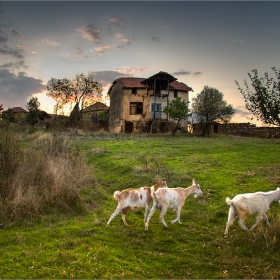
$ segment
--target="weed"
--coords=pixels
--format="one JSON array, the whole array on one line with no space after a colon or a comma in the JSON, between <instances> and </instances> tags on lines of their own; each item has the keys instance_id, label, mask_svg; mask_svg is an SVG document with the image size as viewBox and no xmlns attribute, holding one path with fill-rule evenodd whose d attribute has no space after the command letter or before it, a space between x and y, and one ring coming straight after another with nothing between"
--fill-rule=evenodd
<instances>
[{"instance_id":1,"label":"weed","mask_svg":"<svg viewBox=\"0 0 280 280\"><path fill-rule=\"evenodd\" d=\"M5 166L6 173L13 168L12 176L9 177L9 182L6 182L6 191L4 192L2 187L2 197L1 201L5 211L1 213L2 217L11 217L11 219L16 220L27 217L33 217L55 209L60 209L68 211L74 206L82 203L81 192L85 187L93 182L87 169L85 159L73 145L68 138L46 134L37 133L36 137L32 136L32 139L28 146L21 150L21 158L17 160L16 168L12 167L6 163L14 162L14 157L10 147L6 148L6 162ZM9 145L13 145L12 141Z\"/></svg>"}]
</instances>

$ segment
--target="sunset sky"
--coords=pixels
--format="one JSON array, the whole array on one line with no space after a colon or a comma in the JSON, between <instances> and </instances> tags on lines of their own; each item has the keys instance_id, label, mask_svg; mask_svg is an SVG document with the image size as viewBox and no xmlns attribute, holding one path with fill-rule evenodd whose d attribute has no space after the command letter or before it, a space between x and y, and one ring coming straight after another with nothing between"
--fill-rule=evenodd
<instances>
[{"instance_id":1,"label":"sunset sky","mask_svg":"<svg viewBox=\"0 0 280 280\"><path fill-rule=\"evenodd\" d=\"M280 1L247 1L127 1L45 1L0 1L0 103L6 108L19 106L25 108L29 97L37 95L43 109L52 114L54 101L46 96L46 85L51 78L70 78L81 73L93 73L96 80L103 84L105 96L109 86L116 78L129 76L146 78L160 71L167 72L194 89L190 96L190 100L202 91L204 86L215 87L224 94L224 99L233 106L236 112L232 122L247 122L251 114L245 109L245 102L235 83L235 79L242 84L244 79L248 79L247 73L256 68L261 76L266 72L275 77L270 67L280 68Z\"/></svg>"}]
</instances>

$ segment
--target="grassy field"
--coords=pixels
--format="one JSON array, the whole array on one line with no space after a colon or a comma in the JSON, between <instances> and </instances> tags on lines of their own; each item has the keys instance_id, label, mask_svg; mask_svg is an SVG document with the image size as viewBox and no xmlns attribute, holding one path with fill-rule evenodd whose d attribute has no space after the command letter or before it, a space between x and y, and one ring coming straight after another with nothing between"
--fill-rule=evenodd
<instances>
[{"instance_id":1,"label":"grassy field","mask_svg":"<svg viewBox=\"0 0 280 280\"><path fill-rule=\"evenodd\" d=\"M86 158L86 165L94 179L92 183L84 186L82 197L87 210L70 210L53 212L15 221L5 220L5 228L0 231L0 278L57 278L148 279L197 279L280 278L279 264L280 252L280 206L275 201L267 213L272 226L267 227L263 220L254 231L243 231L236 222L230 227L228 239L223 237L228 211L224 198L231 197L239 193L272 190L280 185L280 140L225 136L199 137L182 134L174 136L168 135L122 135L101 133L71 137L72 142ZM191 195L187 200L181 214L182 225L175 223L165 229L159 220L159 211L151 219L149 230L145 231L143 220L144 211L127 213L127 221L130 227L124 225L119 214L107 228L106 223L118 204L112 196L114 191L129 188L154 185L158 178L165 178L169 187L188 187L194 178L202 188L203 196L195 199ZM164 218L168 222L175 216L175 212L169 211ZM250 226L254 221L251 217L246 223Z\"/></svg>"}]
</instances>

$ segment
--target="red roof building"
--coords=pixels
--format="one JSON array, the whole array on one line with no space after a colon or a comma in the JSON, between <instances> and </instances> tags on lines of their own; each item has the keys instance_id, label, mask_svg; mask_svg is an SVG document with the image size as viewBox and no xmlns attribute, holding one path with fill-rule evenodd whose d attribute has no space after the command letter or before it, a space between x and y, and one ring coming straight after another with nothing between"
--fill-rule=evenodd
<instances>
[{"instance_id":1,"label":"red roof building","mask_svg":"<svg viewBox=\"0 0 280 280\"><path fill-rule=\"evenodd\" d=\"M147 123L159 123L165 123L170 120L167 115L163 112L164 107L175 98L179 97L189 105L189 92L194 90L182 82L178 82L176 78L166 72L161 71L148 78L122 77L113 81L108 91L108 94L110 98L109 121L109 129L113 132L140 132L143 126L147 126Z\"/></svg>"}]
</instances>

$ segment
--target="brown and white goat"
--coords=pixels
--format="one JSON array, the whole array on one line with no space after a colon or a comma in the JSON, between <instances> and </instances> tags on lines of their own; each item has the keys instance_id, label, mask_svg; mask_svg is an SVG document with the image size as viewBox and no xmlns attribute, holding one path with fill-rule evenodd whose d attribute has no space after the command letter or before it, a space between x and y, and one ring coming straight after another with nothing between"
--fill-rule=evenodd
<instances>
[{"instance_id":1,"label":"brown and white goat","mask_svg":"<svg viewBox=\"0 0 280 280\"><path fill-rule=\"evenodd\" d=\"M273 191L238 194L232 199L226 198L226 203L230 206L228 216L228 220L226 224L226 228L224 234L225 237L227 237L229 228L235 220L238 215L239 217L239 224L242 229L248 230L247 226L244 223L245 219L250 215L257 214L256 221L254 225L249 229L251 230L255 228L260 221L263 216L268 226L270 225L267 215L265 214L268 210L272 202L280 199L280 189L278 188Z\"/></svg>"},{"instance_id":2,"label":"brown and white goat","mask_svg":"<svg viewBox=\"0 0 280 280\"><path fill-rule=\"evenodd\" d=\"M153 200L152 193L162 187L167 187L166 181L163 180L156 184L150 187L145 186L140 188L132 189L134 188L127 189L120 192L116 190L113 195L118 202L117 208L110 217L106 225L108 226L114 217L118 215L122 211L122 219L125 225L128 226L126 219L126 214L128 210L136 211L142 208L145 208L144 223L145 223L149 208Z\"/></svg>"},{"instance_id":3,"label":"brown and white goat","mask_svg":"<svg viewBox=\"0 0 280 280\"><path fill-rule=\"evenodd\" d=\"M195 180L193 180L192 185L187 188L180 188L182 187L174 188L161 188L154 192L154 201L153 206L149 214L145 223L145 229L148 230L149 222L154 213L157 209L161 209L160 218L161 221L165 227L168 227L164 219L164 215L165 215L168 209L175 209L177 214L175 219L170 222L173 223L177 222L181 225L180 216L181 210L185 203L187 197L193 193L196 197L203 194L199 184L196 184Z\"/></svg>"}]
</instances>

